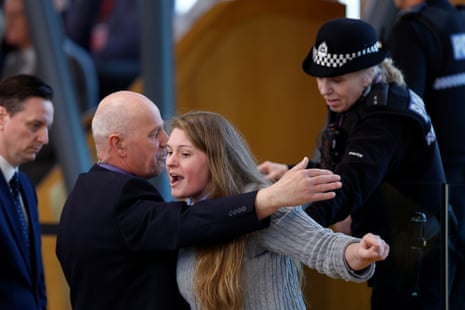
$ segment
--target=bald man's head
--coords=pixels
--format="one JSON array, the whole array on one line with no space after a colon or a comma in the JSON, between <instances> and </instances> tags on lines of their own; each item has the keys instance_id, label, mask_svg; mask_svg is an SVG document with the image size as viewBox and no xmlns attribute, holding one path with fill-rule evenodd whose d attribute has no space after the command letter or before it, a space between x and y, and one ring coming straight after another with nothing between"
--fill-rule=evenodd
<instances>
[{"instance_id":1,"label":"bald man's head","mask_svg":"<svg viewBox=\"0 0 465 310\"><path fill-rule=\"evenodd\" d=\"M98 106L92 121L92 131L99 161L110 163L137 175L151 177L154 172L157 176L160 172L158 166L160 160L164 160L164 148L167 140L167 136L163 128L164 123L158 108L150 99L143 95L132 91L118 91L103 98Z\"/></svg>"}]
</instances>

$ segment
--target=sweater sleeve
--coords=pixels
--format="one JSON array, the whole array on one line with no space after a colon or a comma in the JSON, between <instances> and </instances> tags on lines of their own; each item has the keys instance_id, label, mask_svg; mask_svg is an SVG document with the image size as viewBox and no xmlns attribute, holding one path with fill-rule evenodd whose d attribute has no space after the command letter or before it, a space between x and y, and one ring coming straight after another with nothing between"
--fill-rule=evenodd
<instances>
[{"instance_id":1,"label":"sweater sleeve","mask_svg":"<svg viewBox=\"0 0 465 310\"><path fill-rule=\"evenodd\" d=\"M367 268L361 271L355 271L350 268L345 260L344 255L345 250L348 245L359 240L343 233L337 233L328 228L324 228L305 213L301 207L295 208L282 208L272 216L271 223L269 228L259 233L259 244L262 248L272 252L290 256L311 268L316 270L321 273L333 278L340 278L346 281L363 282L367 280L374 274L375 264L372 264Z\"/></svg>"}]
</instances>

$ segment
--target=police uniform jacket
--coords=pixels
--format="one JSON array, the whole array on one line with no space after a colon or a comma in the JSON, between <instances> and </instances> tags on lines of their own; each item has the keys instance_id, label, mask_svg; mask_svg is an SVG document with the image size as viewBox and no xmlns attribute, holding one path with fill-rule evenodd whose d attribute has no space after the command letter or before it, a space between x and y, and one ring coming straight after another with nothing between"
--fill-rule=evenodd
<instances>
[{"instance_id":1,"label":"police uniform jacket","mask_svg":"<svg viewBox=\"0 0 465 310\"><path fill-rule=\"evenodd\" d=\"M465 133L465 123L463 119L465 112L464 100L465 96L465 10L458 10L446 0L430 0L401 15L395 24L387 42L387 46L397 67L401 69L409 87L423 98L427 110L430 115L436 131L443 160L447 171L449 166L454 169L459 164L462 168L462 177L458 179L450 179L452 175L447 176L450 182L465 182L465 143L459 142Z\"/></svg>"},{"instance_id":2,"label":"police uniform jacket","mask_svg":"<svg viewBox=\"0 0 465 310\"><path fill-rule=\"evenodd\" d=\"M402 281L403 275L402 269L408 250L411 233L409 226L411 218L418 212L423 212L428 220L424 237L428 240L438 240L439 232L439 225L437 221L441 207L441 187L445 180L441 159L433 128L420 97L404 87L379 83L371 86L371 91L357 102L350 110L344 113L330 113L328 130L337 133L331 142L322 144L336 147L329 152L333 159L335 172L341 176L343 185L334 199L312 203L305 211L323 226L328 226L346 218L348 214L352 216L352 232L356 237L371 232L379 235L390 244L390 254L385 261L377 263L375 275L369 282L373 289L373 295L383 291L382 304L390 302L401 307L408 307L406 297L411 287ZM421 265L421 289L423 294L420 300L422 304L419 309L438 309L440 300L439 256L438 242L430 243L436 246L436 251ZM324 158L326 151L324 147L321 151ZM416 266L412 266L409 270L416 270Z\"/></svg>"},{"instance_id":3,"label":"police uniform jacket","mask_svg":"<svg viewBox=\"0 0 465 310\"><path fill-rule=\"evenodd\" d=\"M403 72L409 86L423 98L436 130L445 170L447 181L450 185L448 199L451 206L448 229L449 243L449 287L451 292L449 302L450 309L462 309L465 302L463 295L465 288L465 227L464 223L465 218L465 146L463 139L465 132L465 24L465 7L459 10L445 0L428 0L407 13L403 14L393 28L388 45L395 63ZM461 263L454 263L455 257L461 258Z\"/></svg>"},{"instance_id":4,"label":"police uniform jacket","mask_svg":"<svg viewBox=\"0 0 465 310\"><path fill-rule=\"evenodd\" d=\"M351 213L355 232L358 236L368 232L379 233L389 241L393 225L402 225L412 212L420 210L432 216L437 214L440 208L441 198L437 191L424 189L431 188L439 188L446 181L434 131L421 99L405 87L380 83L373 85L370 93L358 101L349 111L342 113L330 113L330 123L334 123L339 134L335 139L336 148L333 160L335 173L341 175L343 187L333 200L314 202L306 211L323 226L328 226L347 217ZM404 199L414 201L410 209L401 210L395 205L385 205L383 197L385 190L392 190Z\"/></svg>"}]
</instances>

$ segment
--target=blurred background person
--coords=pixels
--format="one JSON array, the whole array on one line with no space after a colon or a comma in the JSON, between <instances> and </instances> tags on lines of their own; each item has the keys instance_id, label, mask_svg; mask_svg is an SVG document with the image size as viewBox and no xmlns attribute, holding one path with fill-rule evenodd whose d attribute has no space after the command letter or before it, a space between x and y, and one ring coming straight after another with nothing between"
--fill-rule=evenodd
<instances>
[{"instance_id":1,"label":"blurred background person","mask_svg":"<svg viewBox=\"0 0 465 310\"><path fill-rule=\"evenodd\" d=\"M127 89L140 74L141 49L141 40L139 0L72 0L64 16L65 32L72 40L90 53L97 71L100 88L100 99L114 91Z\"/></svg>"},{"instance_id":2,"label":"blurred background person","mask_svg":"<svg viewBox=\"0 0 465 310\"><path fill-rule=\"evenodd\" d=\"M465 111L465 10L459 10L446 0L394 0L394 5L400 10L398 18L385 42L395 63L402 71L409 87L424 99L426 108L432 120L438 139L440 150L449 187L449 203L451 207L449 219L449 255L452 259L449 265L450 294L449 303L451 309L462 309L465 302L465 237L465 145L462 141L465 134L465 123L463 119Z\"/></svg>"},{"instance_id":3,"label":"blurred background person","mask_svg":"<svg viewBox=\"0 0 465 310\"><path fill-rule=\"evenodd\" d=\"M38 59L29 27L26 13L24 0L5 0L3 5L5 26L5 30L0 49L0 62L1 78L5 78L13 75L22 73L34 75L43 78L44 74ZM93 106L97 105L97 96L93 97L90 93L92 91L88 85L87 77L83 70L81 61L89 57L82 49L65 39L64 45L64 49L68 59L77 96L77 100L80 105L78 110L84 115ZM23 166L23 171L33 180L34 184L38 184L56 164L57 160L53 140L51 143L44 147L43 151L39 154L36 161L28 163ZM57 9L63 10L65 4L57 0ZM94 70L92 66L87 66L87 70Z\"/></svg>"}]
</instances>

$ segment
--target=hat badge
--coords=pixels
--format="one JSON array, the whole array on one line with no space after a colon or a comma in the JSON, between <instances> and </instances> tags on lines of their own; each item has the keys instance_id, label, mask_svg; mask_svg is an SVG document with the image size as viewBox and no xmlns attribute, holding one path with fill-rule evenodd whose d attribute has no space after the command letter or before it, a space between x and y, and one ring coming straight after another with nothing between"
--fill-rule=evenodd
<instances>
[{"instance_id":1,"label":"hat badge","mask_svg":"<svg viewBox=\"0 0 465 310\"><path fill-rule=\"evenodd\" d=\"M317 52L319 57L326 57L328 53L328 47L326 43L327 42L322 42L318 47Z\"/></svg>"}]
</instances>

